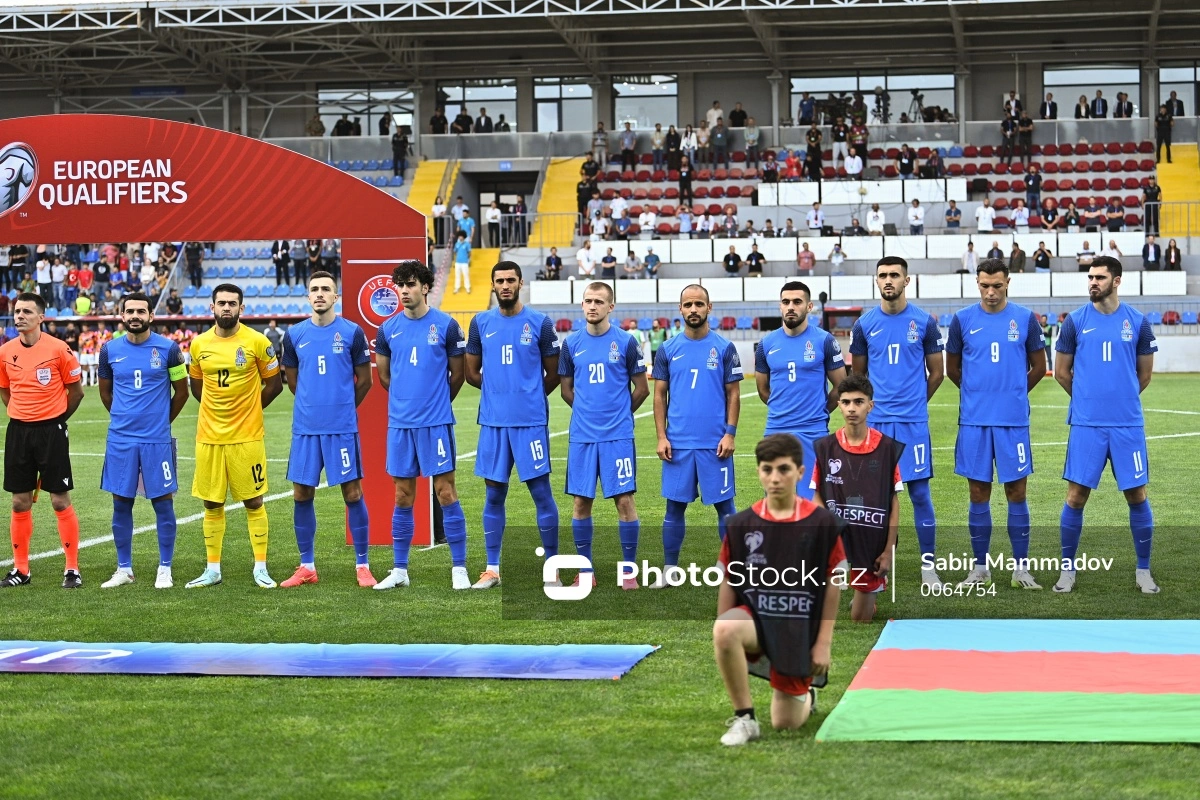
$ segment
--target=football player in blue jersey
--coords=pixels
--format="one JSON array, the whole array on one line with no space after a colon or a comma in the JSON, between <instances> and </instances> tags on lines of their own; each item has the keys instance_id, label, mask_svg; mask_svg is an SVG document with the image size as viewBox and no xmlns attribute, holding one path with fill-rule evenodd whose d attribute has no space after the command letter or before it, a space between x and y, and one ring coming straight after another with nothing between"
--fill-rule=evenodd
<instances>
[{"instance_id":1,"label":"football player in blue jersey","mask_svg":"<svg viewBox=\"0 0 1200 800\"><path fill-rule=\"evenodd\" d=\"M959 425L955 451L955 473L968 479L970 500L968 526L975 563L960 586L989 586L992 581L987 561L992 530L991 499L994 463L995 475L1004 486L1008 507L1007 525L1014 566L1011 581L1012 588L1041 589L1028 570L1030 514L1026 498L1027 480L1033 471L1028 394L1046 374L1046 359L1040 323L1034 312L1008 300L1009 269L1003 259L986 258L978 264L976 280L982 301L957 312L951 321L946 346L946 372L951 381L960 388Z\"/></svg>"},{"instance_id":2,"label":"football player in blue jersey","mask_svg":"<svg viewBox=\"0 0 1200 800\"><path fill-rule=\"evenodd\" d=\"M1106 463L1110 463L1117 486L1125 495L1136 557L1135 584L1146 595L1160 592L1149 571L1154 523L1146 489L1149 480L1146 436L1140 394L1151 382L1156 342L1150 323L1142 313L1119 300L1118 291L1123 274L1120 260L1102 255L1093 261L1088 274L1089 303L1069 314L1061 324L1054 367L1055 378L1071 397L1068 414L1069 434L1063 478L1068 482L1067 497L1061 514L1060 527L1063 566L1054 592L1071 592L1076 580L1074 561L1081 537L1084 508L1091 491L1098 486Z\"/></svg>"},{"instance_id":3,"label":"football player in blue jersey","mask_svg":"<svg viewBox=\"0 0 1200 800\"><path fill-rule=\"evenodd\" d=\"M755 348L755 376L758 395L768 408L764 437L777 433L790 433L800 439L804 456L804 478L796 490L803 499L811 499L815 441L828 435L829 413L837 403L837 386L846 376L843 354L834 336L808 321L812 305L810 287L799 281L788 281L780 291L780 310L783 326L767 334Z\"/></svg>"},{"instance_id":4,"label":"football player in blue jersey","mask_svg":"<svg viewBox=\"0 0 1200 800\"><path fill-rule=\"evenodd\" d=\"M685 517L687 505L699 496L704 505L713 505L717 513L720 538L724 539L726 519L735 513L734 499L736 492L733 457L740 406L739 386L744 373L735 344L710 329L708 321L712 306L707 289L695 283L684 288L680 300L680 310L685 323L684 335L669 338L658 350L654 365L654 417L658 440L657 453L662 462L662 493L667 502L662 532L666 567L677 566L686 530ZM660 580L651 585L657 589L667 584Z\"/></svg>"},{"instance_id":5,"label":"football player in blue jersey","mask_svg":"<svg viewBox=\"0 0 1200 800\"><path fill-rule=\"evenodd\" d=\"M641 349L635 337L610 323L609 316L615 307L613 290L608 284L596 282L586 287L582 302L587 328L569 335L562 345L558 368L563 400L573 409L569 433L570 441L566 472L566 493L574 497L572 532L577 551L591 560L593 531L592 510L598 479L604 497L614 499L618 515L618 529L623 562L635 562L640 526L635 503L637 459L634 446L634 414L650 394ZM636 578L626 578L621 585L626 589L637 588Z\"/></svg>"},{"instance_id":6,"label":"football player in blue jersey","mask_svg":"<svg viewBox=\"0 0 1200 800\"><path fill-rule=\"evenodd\" d=\"M376 338L376 357L380 383L389 392L387 472L394 478L395 502L392 525L394 568L375 588L380 590L409 585L408 562L415 526L413 509L418 475L432 478L434 493L442 509L446 538L452 557L452 587L458 591L471 586L466 567L466 522L456 489L456 444L452 403L463 385L465 343L460 324L449 315L428 305L427 298L435 280L431 270L419 261L402 261L394 270L392 279L404 310L385 321Z\"/></svg>"},{"instance_id":7,"label":"football player in blue jersey","mask_svg":"<svg viewBox=\"0 0 1200 800\"><path fill-rule=\"evenodd\" d=\"M310 318L291 326L284 336L281 359L286 382L295 397L293 412L292 438L287 477L293 484L295 532L300 555L300 565L292 576L280 584L285 589L318 582L314 552L316 528L315 493L323 466L329 486L340 485L356 555L356 575L359 586L368 587L376 584L368 564L369 517L361 486L362 470L356 409L365 397L372 383L369 345L361 326L336 314L334 309L338 295L335 278L327 271L316 271L309 276L308 299L312 310Z\"/></svg>"},{"instance_id":8,"label":"football player in blue jersey","mask_svg":"<svg viewBox=\"0 0 1200 800\"><path fill-rule=\"evenodd\" d=\"M466 381L481 390L478 418L480 429L475 474L485 480L486 496L482 515L487 559L486 568L472 588L489 589L500 584L499 562L506 521L505 501L512 469L516 467L519 479L527 485L535 505L536 520L545 558L557 554L559 529L558 510L549 478L550 464L547 397L559 384L558 366L559 349L553 323L546 315L523 305L519 295L523 284L521 267L512 261L500 261L492 268L491 277L499 307L476 315L470 323L466 351Z\"/></svg>"},{"instance_id":9,"label":"football player in blue jersey","mask_svg":"<svg viewBox=\"0 0 1200 800\"><path fill-rule=\"evenodd\" d=\"M869 376L875 390L874 407L868 419L869 426L906 445L901 461L901 473L913 506L915 526L922 557L922 581L927 584L941 583L932 563L936 547L936 519L929 488L933 472L928 414L928 402L944 379L943 343L936 319L931 314L908 302L905 291L910 281L906 259L896 256L886 256L877 263L875 278L881 297L881 304L863 314L853 328L851 340L852 371Z\"/></svg>"},{"instance_id":10,"label":"football player in blue jersey","mask_svg":"<svg viewBox=\"0 0 1200 800\"><path fill-rule=\"evenodd\" d=\"M134 582L132 548L134 500L139 491L151 500L155 513L160 557L154 588L172 588L172 562L177 526L172 497L178 489L175 449L170 426L187 402L188 384L182 353L178 345L166 337L152 332L153 310L149 298L140 292L123 295L120 307L126 335L103 344L99 356L99 393L111 416L100 488L113 494L112 530L117 553L117 570L101 587L112 588Z\"/></svg>"}]
</instances>

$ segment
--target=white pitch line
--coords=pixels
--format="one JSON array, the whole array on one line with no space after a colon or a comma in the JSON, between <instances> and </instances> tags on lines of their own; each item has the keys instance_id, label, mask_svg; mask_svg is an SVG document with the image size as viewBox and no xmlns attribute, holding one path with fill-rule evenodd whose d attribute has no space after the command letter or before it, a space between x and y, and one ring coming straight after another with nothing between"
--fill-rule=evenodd
<instances>
[{"instance_id":1,"label":"white pitch line","mask_svg":"<svg viewBox=\"0 0 1200 800\"><path fill-rule=\"evenodd\" d=\"M1174 409L1146 408L1142 408L1143 412L1147 412L1182 415L1191 415L1200 416L1200 412ZM1029 407L1035 409L1060 410L1068 410L1070 406L1062 405L1056 405L1034 404ZM939 403L937 404L931 403L927 407L946 408L958 408L959 404Z\"/></svg>"},{"instance_id":2,"label":"white pitch line","mask_svg":"<svg viewBox=\"0 0 1200 800\"><path fill-rule=\"evenodd\" d=\"M113 539L111 534L95 537L80 541L78 548L82 549L102 544L111 543ZM30 561L39 560L62 555L64 551L60 548L29 555ZM205 513L199 512L176 520L177 526L188 524L203 519ZM289 490L264 497L264 504L293 496L293 492ZM133 534L136 535L157 530L157 524L152 524L133 529ZM241 503L232 503L223 507L227 511L232 511L243 507ZM13 565L13 559L0 561L0 567L5 567ZM320 489L328 488L328 485L324 483L315 488Z\"/></svg>"},{"instance_id":3,"label":"white pitch line","mask_svg":"<svg viewBox=\"0 0 1200 800\"><path fill-rule=\"evenodd\" d=\"M80 452L73 451L69 454L72 456L104 458L106 454L102 453ZM275 459L269 458L265 461L272 463L289 463L289 459ZM197 460L193 457L181 455L176 455L177 460L183 460L194 461ZM4 448L0 448L0 455L4 452Z\"/></svg>"}]
</instances>

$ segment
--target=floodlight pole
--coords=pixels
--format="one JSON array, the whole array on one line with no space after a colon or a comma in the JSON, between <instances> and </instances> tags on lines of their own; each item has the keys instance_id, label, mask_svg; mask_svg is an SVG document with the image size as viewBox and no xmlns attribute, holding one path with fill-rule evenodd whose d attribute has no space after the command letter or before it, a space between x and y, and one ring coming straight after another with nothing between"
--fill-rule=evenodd
<instances>
[{"instance_id":1,"label":"floodlight pole","mask_svg":"<svg viewBox=\"0 0 1200 800\"><path fill-rule=\"evenodd\" d=\"M780 125L779 98L779 85L783 77L782 73L776 70L767 75L767 79L771 87L772 134L772 139L771 148L778 149L781 140Z\"/></svg>"}]
</instances>

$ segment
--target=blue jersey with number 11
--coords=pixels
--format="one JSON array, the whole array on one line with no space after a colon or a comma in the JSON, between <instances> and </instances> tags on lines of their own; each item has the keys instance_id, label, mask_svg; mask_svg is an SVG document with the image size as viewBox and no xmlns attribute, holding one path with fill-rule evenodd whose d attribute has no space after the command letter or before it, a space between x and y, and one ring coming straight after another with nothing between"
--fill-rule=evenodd
<instances>
[{"instance_id":1,"label":"blue jersey with number 11","mask_svg":"<svg viewBox=\"0 0 1200 800\"><path fill-rule=\"evenodd\" d=\"M285 336L281 361L283 368L297 368L297 382L293 416L293 435L320 435L356 433L358 429L355 400L355 366L370 362L369 348L364 332L358 324L338 316L329 325L317 326L311 320L305 320L290 327Z\"/></svg>"},{"instance_id":2,"label":"blue jersey with number 11","mask_svg":"<svg viewBox=\"0 0 1200 800\"><path fill-rule=\"evenodd\" d=\"M887 314L879 306L863 314L853 328L850 349L853 356L867 356L869 377L874 389L874 408L868 418L868 423L895 422L928 422L926 355L942 352L943 345L936 318L909 302L898 314Z\"/></svg>"},{"instance_id":3,"label":"blue jersey with number 11","mask_svg":"<svg viewBox=\"0 0 1200 800\"><path fill-rule=\"evenodd\" d=\"M1067 315L1061 326L1056 351L1074 356L1072 386L1068 423L1072 425L1107 427L1140 427L1144 425L1137 368L1138 357L1153 354L1158 349L1150 323L1141 312L1122 302L1112 314L1103 314L1089 303Z\"/></svg>"}]
</instances>

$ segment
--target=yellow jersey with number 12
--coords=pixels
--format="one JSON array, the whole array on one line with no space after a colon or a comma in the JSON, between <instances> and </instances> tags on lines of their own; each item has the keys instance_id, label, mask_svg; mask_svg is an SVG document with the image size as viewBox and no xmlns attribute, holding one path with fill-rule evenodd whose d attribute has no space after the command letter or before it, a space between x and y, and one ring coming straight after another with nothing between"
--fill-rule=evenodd
<instances>
[{"instance_id":1,"label":"yellow jersey with number 12","mask_svg":"<svg viewBox=\"0 0 1200 800\"><path fill-rule=\"evenodd\" d=\"M232 336L223 338L216 335L216 327L197 335L190 346L191 362L188 372L191 378L204 380L197 427L197 442L224 446L263 439L265 435L261 402L261 382L279 373L278 358L269 341L264 335L240 323Z\"/></svg>"}]
</instances>

